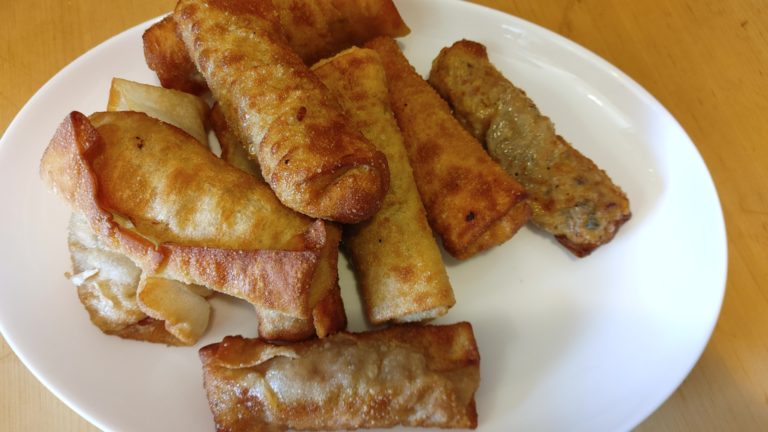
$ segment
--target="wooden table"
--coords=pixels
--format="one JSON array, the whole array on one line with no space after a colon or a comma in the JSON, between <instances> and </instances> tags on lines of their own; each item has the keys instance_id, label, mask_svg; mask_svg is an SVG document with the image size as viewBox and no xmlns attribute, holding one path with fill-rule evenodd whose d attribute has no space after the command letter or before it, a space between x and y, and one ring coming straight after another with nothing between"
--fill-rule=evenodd
<instances>
[{"instance_id":1,"label":"wooden table","mask_svg":"<svg viewBox=\"0 0 768 432\"><path fill-rule=\"evenodd\" d=\"M643 85L671 111L693 139L711 171L720 194L728 230L729 270L725 303L714 335L697 366L676 393L637 429L642 431L723 430L768 430L768 208L768 8L757 0L659 0L637 1L613 0L483 0L478 1L544 26L579 43L608 60ZM106 2L94 0L29 0L1 2L0 17L0 126L3 130L35 91L67 63L109 37L147 19L173 9L174 0L127 0ZM29 373L2 339L0 346L0 431L83 431L96 429L60 402Z\"/></svg>"}]
</instances>

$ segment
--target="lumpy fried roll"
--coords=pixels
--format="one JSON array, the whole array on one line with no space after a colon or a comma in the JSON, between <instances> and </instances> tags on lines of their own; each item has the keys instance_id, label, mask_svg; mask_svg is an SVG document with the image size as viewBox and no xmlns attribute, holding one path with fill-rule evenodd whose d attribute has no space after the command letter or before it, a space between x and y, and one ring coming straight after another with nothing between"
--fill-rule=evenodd
<instances>
[{"instance_id":1,"label":"lumpy fried roll","mask_svg":"<svg viewBox=\"0 0 768 432\"><path fill-rule=\"evenodd\" d=\"M321 338L346 328L346 316L338 282L338 247L341 237L341 229L334 224L326 223L327 240L319 256L319 263L312 282L313 298L309 299L315 305L311 318L301 319L278 313L265 308L256 306L259 325L259 334L262 338L282 340L299 340L315 334ZM236 167L263 182L257 163L247 157L244 147L226 122L217 103L211 110L210 121L221 147L221 158Z\"/></svg>"},{"instance_id":2,"label":"lumpy fried roll","mask_svg":"<svg viewBox=\"0 0 768 432\"><path fill-rule=\"evenodd\" d=\"M275 11L264 3L241 0L180 0L173 15L180 34L198 68L204 76L228 123L232 126L252 157L258 160L263 177L286 206L309 216L352 224L367 219L378 210L388 187L389 177L385 156L379 152L357 131L350 127L337 101L291 49L282 35Z\"/></svg>"},{"instance_id":3,"label":"lumpy fried roll","mask_svg":"<svg viewBox=\"0 0 768 432\"><path fill-rule=\"evenodd\" d=\"M374 37L384 35L395 37L407 35L410 31L391 0L266 0L261 2L264 8L273 8L280 25L280 30L287 43L308 65L353 45L359 45ZM143 36L145 57L149 67L156 72L163 86L193 93L199 93L207 88L205 80L199 73L178 34L171 15L147 29Z\"/></svg>"},{"instance_id":4,"label":"lumpy fried roll","mask_svg":"<svg viewBox=\"0 0 768 432\"><path fill-rule=\"evenodd\" d=\"M137 112L113 112L93 114L90 119L75 111L65 119L43 155L40 173L45 182L60 193L77 211L83 214L101 242L132 259L146 274L204 286L244 299L259 307L297 319L311 319L323 293L313 291L321 254L329 240L324 222L301 215L283 206L269 188L250 176L222 161L180 129Z\"/></svg>"},{"instance_id":5,"label":"lumpy fried roll","mask_svg":"<svg viewBox=\"0 0 768 432\"><path fill-rule=\"evenodd\" d=\"M507 240L527 221L530 212L524 201L524 189L506 174L488 155L481 146L453 117L446 103L412 67L392 38L378 38L365 44L379 54L386 72L392 108L402 133L415 180L431 226L440 236L447 251L457 258L464 259Z\"/></svg>"},{"instance_id":6,"label":"lumpy fried roll","mask_svg":"<svg viewBox=\"0 0 768 432\"><path fill-rule=\"evenodd\" d=\"M340 333L322 340L313 340L287 345L273 345L259 340L228 336L221 342L200 349L205 388L218 431L333 430L403 426L454 428L476 428L477 422L474 395L479 385L479 355L471 326L468 322L445 326L429 326L407 325L366 333Z\"/></svg>"},{"instance_id":7,"label":"lumpy fried roll","mask_svg":"<svg viewBox=\"0 0 768 432\"><path fill-rule=\"evenodd\" d=\"M328 60L322 61L311 69L335 95L348 114L352 126L360 130L387 158L390 171L390 186L381 209L370 220L345 228L345 244L354 266L368 319L373 325L391 321L403 322L428 320L445 314L455 301L441 255L428 223L416 186L400 132L390 106L385 73L377 54L369 49L351 48Z\"/></svg>"},{"instance_id":8,"label":"lumpy fried roll","mask_svg":"<svg viewBox=\"0 0 768 432\"><path fill-rule=\"evenodd\" d=\"M485 143L489 152L509 174L522 183L526 189L534 223L551 234L570 251L580 257L587 255L601 245L610 241L619 229L631 216L628 199L621 189L613 183L606 173L557 134L550 119L542 115L523 90L516 87L491 64L484 46L476 42L462 40L442 50L433 63L429 81L452 105L456 115L478 139Z\"/></svg>"}]
</instances>

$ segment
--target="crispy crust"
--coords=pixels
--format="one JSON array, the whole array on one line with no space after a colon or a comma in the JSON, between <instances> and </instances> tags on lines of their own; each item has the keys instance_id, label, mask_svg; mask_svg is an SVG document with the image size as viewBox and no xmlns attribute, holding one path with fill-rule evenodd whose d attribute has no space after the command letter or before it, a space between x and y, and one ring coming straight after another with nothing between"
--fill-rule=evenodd
<instances>
[{"instance_id":1,"label":"crispy crust","mask_svg":"<svg viewBox=\"0 0 768 432\"><path fill-rule=\"evenodd\" d=\"M224 115L252 156L258 159L262 174L280 200L289 207L310 216L352 224L367 219L379 209L389 182L386 158L379 152L358 132L349 127L339 105L322 84L287 45L279 30L274 10L259 2L254 3L243 0L181 0L177 5L174 17L179 31L192 57L222 108Z\"/></svg>"},{"instance_id":2,"label":"crispy crust","mask_svg":"<svg viewBox=\"0 0 768 432\"><path fill-rule=\"evenodd\" d=\"M390 106L385 73L376 51L357 48L351 48L314 66L312 70L334 93L348 114L353 127L358 129L387 156L391 174L389 191L379 212L366 222L345 228L345 244L353 262L368 319L372 324L381 324L388 321L405 322L429 320L445 314L455 301L439 249L427 221L400 132Z\"/></svg>"},{"instance_id":3,"label":"crispy crust","mask_svg":"<svg viewBox=\"0 0 768 432\"><path fill-rule=\"evenodd\" d=\"M282 215L260 216L260 211L270 213L280 206L268 190L261 189L251 177L226 165L180 130L139 113L101 113L93 116L99 130L82 114L73 111L62 123L44 154L41 163L41 178L86 218L101 242L131 258L147 273L188 283L198 284L245 299L259 306L302 319L311 317L310 287L322 249L326 242L326 230L323 221L313 221L285 210ZM173 197L158 194L166 185L174 189L184 188L202 203L207 198L216 199L218 191L225 190L230 204L245 212L248 204L258 203L257 208L250 208L253 217L244 221L216 206L212 209L198 205L186 208L180 191ZM207 233L210 224L215 227L229 227L214 240ZM130 221L121 225L113 218L116 214ZM254 237L238 240L244 231L254 233ZM184 176L184 170L193 170L197 176ZM240 188L241 195L231 194L234 188ZM186 179L182 186L171 180ZM270 229L289 233L274 234Z\"/></svg>"},{"instance_id":4,"label":"crispy crust","mask_svg":"<svg viewBox=\"0 0 768 432\"><path fill-rule=\"evenodd\" d=\"M163 87L174 89L193 94L201 94L207 90L207 84L191 60L185 46L176 33L176 26L171 14L154 24L145 31L142 36L145 59L148 66L151 70L155 71Z\"/></svg>"},{"instance_id":5,"label":"crispy crust","mask_svg":"<svg viewBox=\"0 0 768 432\"><path fill-rule=\"evenodd\" d=\"M506 174L488 155L477 141L454 119L448 106L432 88L416 72L391 38L377 38L365 45L378 53L386 71L392 107L403 135L416 182L431 226L440 236L447 251L456 258L464 259L511 238L528 219L529 211L523 202L525 195L523 188Z\"/></svg>"},{"instance_id":6,"label":"crispy crust","mask_svg":"<svg viewBox=\"0 0 768 432\"><path fill-rule=\"evenodd\" d=\"M396 37L407 35L410 31L391 0L363 0L336 2L329 0L314 1L296 0L272 0L272 4L276 10L282 32L288 45L299 55L306 64L311 64L350 46L362 44L369 39L381 35ZM143 36L145 58L150 69L156 72L163 86L192 93L199 94L207 90L207 85L189 55L183 42L179 37L171 15L150 27Z\"/></svg>"},{"instance_id":7,"label":"crispy crust","mask_svg":"<svg viewBox=\"0 0 768 432\"><path fill-rule=\"evenodd\" d=\"M324 430L410 426L453 428L475 428L477 424L474 395L479 383L479 355L471 326L467 322L446 326L403 325L379 331L357 334L341 333L322 340L313 340L287 345L272 345L259 340L228 336L220 343L209 345L200 350L206 392L218 431L249 431L298 429L303 430Z\"/></svg>"},{"instance_id":8,"label":"crispy crust","mask_svg":"<svg viewBox=\"0 0 768 432\"><path fill-rule=\"evenodd\" d=\"M452 105L459 120L480 140L485 143L489 152L507 172L523 184L533 211L532 222L549 232L564 246L576 256L583 257L612 239L618 230L631 216L627 197L596 164L573 147L555 132L554 126L550 119L542 115L523 90L516 87L491 64L484 45L464 39L442 50L433 63L429 81Z\"/></svg>"}]
</instances>

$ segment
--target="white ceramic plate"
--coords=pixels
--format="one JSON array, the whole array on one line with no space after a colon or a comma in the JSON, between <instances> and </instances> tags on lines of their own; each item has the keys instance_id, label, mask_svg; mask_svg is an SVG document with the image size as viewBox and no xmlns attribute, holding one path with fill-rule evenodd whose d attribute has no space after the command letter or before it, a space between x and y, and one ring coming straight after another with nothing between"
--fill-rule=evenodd
<instances>
[{"instance_id":1,"label":"white ceramic plate","mask_svg":"<svg viewBox=\"0 0 768 432\"><path fill-rule=\"evenodd\" d=\"M507 76L524 89L555 122L559 132L606 170L630 197L633 216L613 241L583 260L574 258L547 236L526 228L504 245L465 262L446 260L458 303L440 323L469 320L474 326L482 357L482 382L477 398L481 431L526 430L606 431L631 429L660 405L680 383L698 359L716 322L724 292L726 272L726 243L724 225L715 188L698 152L677 122L652 96L614 67L572 42L515 17L461 2L431 1L399 1L399 8L414 33L403 40L407 56L423 74L440 48L464 37L487 44L492 60ZM146 22L107 41L63 69L30 100L8 129L0 146L0 189L4 210L0 214L0 330L19 357L52 392L101 429L121 431L212 431L213 423L202 388L196 349L230 334L255 335L255 322L250 307L218 297L211 328L196 348L173 348L104 336L90 323L72 285L62 276L69 268L65 229L69 212L62 200L49 193L38 178L38 160L59 122L73 109L88 113L105 109L110 79L114 76L155 84L157 80L144 64L140 38ZM351 273L342 261L341 281L352 330L365 328Z\"/></svg>"}]
</instances>

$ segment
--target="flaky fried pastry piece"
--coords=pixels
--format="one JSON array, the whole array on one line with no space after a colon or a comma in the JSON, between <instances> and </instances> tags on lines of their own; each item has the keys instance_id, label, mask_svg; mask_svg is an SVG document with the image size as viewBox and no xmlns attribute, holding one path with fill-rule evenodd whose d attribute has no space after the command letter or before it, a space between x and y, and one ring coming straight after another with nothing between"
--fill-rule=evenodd
<instances>
[{"instance_id":1,"label":"flaky fried pastry piece","mask_svg":"<svg viewBox=\"0 0 768 432\"><path fill-rule=\"evenodd\" d=\"M194 345L207 327L211 309L204 298L212 293L202 286L188 285L166 279L150 278L149 288L140 268L124 255L108 247L94 234L85 218L76 212L70 217L68 243L73 270L70 280L76 285L79 299L88 313L93 324L106 334L119 336L125 338L174 345ZM138 298L139 291L151 295L155 298L150 300L151 308ZM179 298L184 299L185 308L178 314L176 308ZM151 301L160 297L164 301Z\"/></svg>"},{"instance_id":2,"label":"flaky fried pastry piece","mask_svg":"<svg viewBox=\"0 0 768 432\"><path fill-rule=\"evenodd\" d=\"M335 95L347 113L352 126L360 130L387 158L390 171L390 187L381 209L369 220L353 226L345 227L345 246L353 263L368 320L375 325L390 321L401 322L424 321L444 315L455 302L453 293L438 246L429 227L398 126L390 107L386 76L378 56L373 50L352 48L314 66L312 70Z\"/></svg>"},{"instance_id":3,"label":"flaky fried pastry piece","mask_svg":"<svg viewBox=\"0 0 768 432\"><path fill-rule=\"evenodd\" d=\"M365 45L379 54L386 72L392 108L402 133L415 180L431 226L440 236L447 251L456 258L463 259L508 240L526 223L530 211L524 201L524 189L506 174L488 155L477 141L467 133L453 117L448 106L410 64L392 38L376 38Z\"/></svg>"},{"instance_id":4,"label":"flaky fried pastry piece","mask_svg":"<svg viewBox=\"0 0 768 432\"><path fill-rule=\"evenodd\" d=\"M87 219L100 241L128 256L147 274L204 286L244 299L269 311L300 319L310 319L326 293L312 290L331 285L314 283L322 250L329 244L324 222L300 215L283 206L267 187L250 176L222 161L181 130L141 113L131 112L95 113L90 119L74 111L64 121L44 153L41 163L41 177Z\"/></svg>"},{"instance_id":5,"label":"flaky fried pastry piece","mask_svg":"<svg viewBox=\"0 0 768 432\"><path fill-rule=\"evenodd\" d=\"M451 428L476 428L477 422L474 395L479 385L479 355L471 325L466 323L443 326L404 325L366 333L340 333L322 340L313 340L287 345L272 345L259 340L228 336L221 342L200 349L205 388L218 431L329 430L407 426Z\"/></svg>"},{"instance_id":6,"label":"flaky fried pastry piece","mask_svg":"<svg viewBox=\"0 0 768 432\"><path fill-rule=\"evenodd\" d=\"M357 131L351 128L336 100L290 48L281 33L276 12L265 3L242 0L180 0L174 14L178 30L191 56L221 107L225 117L247 148L250 155L258 160L264 178L285 205L299 212L315 217L347 223L352 223L367 219L378 210L388 187L389 177L385 156L379 152Z\"/></svg>"},{"instance_id":7,"label":"flaky fried pastry piece","mask_svg":"<svg viewBox=\"0 0 768 432\"><path fill-rule=\"evenodd\" d=\"M410 31L391 0L350 0L341 2L332 0L263 0L263 7L273 8L280 23L280 29L287 43L308 65L354 45L359 45L376 36L398 37L407 35ZM205 81L196 68L176 30L172 15L150 27L143 36L145 58L149 67L156 72L163 86L198 94L207 88Z\"/></svg>"},{"instance_id":8,"label":"flaky fried pastry piece","mask_svg":"<svg viewBox=\"0 0 768 432\"><path fill-rule=\"evenodd\" d=\"M514 85L497 70L489 60L485 47L477 42L462 40L442 50L433 63L429 81L453 107L456 115L475 136L485 144L489 152L507 172L520 182L526 189L534 223L551 234L576 256L583 257L612 239L618 230L631 216L628 199L622 190L593 162L556 133L552 121L541 113L524 91Z\"/></svg>"}]
</instances>

